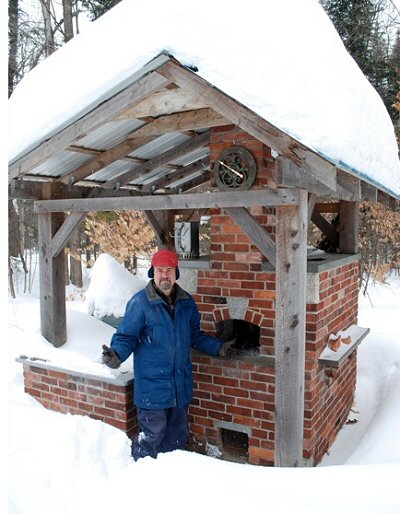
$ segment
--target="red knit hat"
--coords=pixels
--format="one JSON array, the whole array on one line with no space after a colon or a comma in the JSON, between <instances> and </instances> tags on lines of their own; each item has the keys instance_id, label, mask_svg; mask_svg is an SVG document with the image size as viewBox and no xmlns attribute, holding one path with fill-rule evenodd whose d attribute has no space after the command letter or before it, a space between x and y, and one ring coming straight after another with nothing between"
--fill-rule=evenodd
<instances>
[{"instance_id":1,"label":"red knit hat","mask_svg":"<svg viewBox=\"0 0 400 514\"><path fill-rule=\"evenodd\" d=\"M153 255L151 263L151 266L164 266L178 268L178 257L176 253L170 250L164 249L160 250Z\"/></svg>"},{"instance_id":2,"label":"red knit hat","mask_svg":"<svg viewBox=\"0 0 400 514\"><path fill-rule=\"evenodd\" d=\"M159 266L174 267L176 270L176 279L179 279L180 273L178 266L178 257L176 253L170 250L163 249L165 250L160 250L153 255L151 262L151 266L148 272L148 278L154 278L154 266Z\"/></svg>"}]
</instances>

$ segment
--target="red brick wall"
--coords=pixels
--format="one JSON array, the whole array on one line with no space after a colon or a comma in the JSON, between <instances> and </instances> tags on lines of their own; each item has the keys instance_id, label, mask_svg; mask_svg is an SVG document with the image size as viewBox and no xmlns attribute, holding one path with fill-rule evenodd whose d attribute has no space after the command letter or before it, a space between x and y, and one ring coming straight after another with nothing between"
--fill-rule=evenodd
<instances>
[{"instance_id":1,"label":"red brick wall","mask_svg":"<svg viewBox=\"0 0 400 514\"><path fill-rule=\"evenodd\" d=\"M221 447L221 438L218 425L223 427L238 426L243 428L250 433L249 442L249 462L255 464L273 465L274 431L274 369L258 362L242 361L235 359L227 361L198 354L193 355L195 388L193 401L189 411L190 428L192 437L192 446L199 451L206 451L206 443Z\"/></svg>"},{"instance_id":2,"label":"red brick wall","mask_svg":"<svg viewBox=\"0 0 400 514\"><path fill-rule=\"evenodd\" d=\"M274 431L274 368L258 362L264 357L274 354L275 322L275 273L262 270L263 256L236 224L219 209L211 212L211 252L210 269L198 271L197 292L194 296L200 311L203 330L214 335L217 322L232 318L229 306L229 298L246 298L247 305L242 319L260 326L260 359L254 359L225 361L197 355L193 357L196 385L194 402L190 410L190 420L194 446L204 451L207 443L221 447L220 433L221 423L228 423L249 434L249 463L273 465ZM320 460L331 444L345 421L353 400L356 376L356 352L336 371L319 366L318 357L326 346L329 335L356 323L358 303L358 262L324 272L319 275L319 303L307 305L306 332L305 415L304 432L304 457L315 464ZM229 126L213 130L211 138L211 162L215 161L219 153L234 144L244 146L252 152L258 163L259 171L255 187L266 185L273 187L273 162L270 149L235 127ZM259 207L250 210L256 220L274 237L274 211Z\"/></svg>"},{"instance_id":3,"label":"red brick wall","mask_svg":"<svg viewBox=\"0 0 400 514\"><path fill-rule=\"evenodd\" d=\"M319 462L333 442L338 432L344 423L353 402L356 383L356 370L357 364L356 351L344 362L338 370L319 366L318 359L327 344L329 336L347 328L357 322L359 277L359 265L358 261L319 274L319 285L320 299L319 303L307 305L306 324L306 355L305 400L304 448L305 456L315 462Z\"/></svg>"},{"instance_id":4,"label":"red brick wall","mask_svg":"<svg viewBox=\"0 0 400 514\"><path fill-rule=\"evenodd\" d=\"M26 364L24 364L24 377L25 391L34 397L46 408L63 413L86 415L92 418L97 419L116 427L126 432L129 437L133 436L137 429L136 412L133 405L133 394L132 381L124 385L117 385L87 376L80 376L69 373Z\"/></svg>"}]
</instances>

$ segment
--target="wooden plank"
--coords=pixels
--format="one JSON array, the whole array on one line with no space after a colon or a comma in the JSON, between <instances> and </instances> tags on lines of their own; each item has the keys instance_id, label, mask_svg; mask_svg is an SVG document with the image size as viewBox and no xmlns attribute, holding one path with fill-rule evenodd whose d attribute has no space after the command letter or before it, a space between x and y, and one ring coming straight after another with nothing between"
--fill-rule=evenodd
<instances>
[{"instance_id":1,"label":"wooden plank","mask_svg":"<svg viewBox=\"0 0 400 514\"><path fill-rule=\"evenodd\" d=\"M117 116L114 120L129 119L135 118L134 119L163 114L169 114L178 112L204 108L208 106L206 104L188 91L183 91L179 88L174 89L166 89L155 92L152 96L141 102L133 106L129 107Z\"/></svg>"},{"instance_id":2,"label":"wooden plank","mask_svg":"<svg viewBox=\"0 0 400 514\"><path fill-rule=\"evenodd\" d=\"M64 174L59 180L62 183L71 185L93 174L116 160L124 158L126 155L157 138L154 134L153 136L144 136L133 139L125 140L110 149L105 151L79 166L79 167Z\"/></svg>"},{"instance_id":3,"label":"wooden plank","mask_svg":"<svg viewBox=\"0 0 400 514\"><path fill-rule=\"evenodd\" d=\"M85 218L87 213L71 213L66 219L58 230L54 236L52 240L52 249L51 253L53 259L58 256L68 242L71 236L75 229Z\"/></svg>"},{"instance_id":4,"label":"wooden plank","mask_svg":"<svg viewBox=\"0 0 400 514\"><path fill-rule=\"evenodd\" d=\"M122 210L164 210L207 208L243 207L250 207L254 205L272 206L283 205L294 205L298 203L298 192L294 190L252 190L239 192L215 192L204 194L159 195L105 198L49 200L35 202L35 212L80 212Z\"/></svg>"},{"instance_id":5,"label":"wooden plank","mask_svg":"<svg viewBox=\"0 0 400 514\"><path fill-rule=\"evenodd\" d=\"M171 184L187 176L189 176L193 173L203 170L205 171L209 170L210 164L210 158L208 157L184 167L180 168L164 177L160 179L155 178L155 181L147 185L142 188L142 192L148 192L170 187Z\"/></svg>"},{"instance_id":6,"label":"wooden plank","mask_svg":"<svg viewBox=\"0 0 400 514\"><path fill-rule=\"evenodd\" d=\"M315 175L310 174L289 160L278 156L276 171L276 184L283 187L299 187L299 185L311 193L318 195L325 195L335 199L341 199L349 201L359 201L361 198L361 184L359 179L338 169L337 170L336 184L334 188L326 185Z\"/></svg>"},{"instance_id":7,"label":"wooden plank","mask_svg":"<svg viewBox=\"0 0 400 514\"><path fill-rule=\"evenodd\" d=\"M159 68L159 72L167 78L184 89L192 91L208 106L228 120L271 148L276 149L279 153L310 173L320 178L324 184L333 189L336 185L336 168L331 163L280 130L219 90L194 73L190 71L171 60Z\"/></svg>"},{"instance_id":8,"label":"wooden plank","mask_svg":"<svg viewBox=\"0 0 400 514\"><path fill-rule=\"evenodd\" d=\"M317 198L315 194L311 193L312 194L308 194L308 204L307 208L308 212L307 216L308 222L308 227L311 221L312 215L313 214L316 202L316 198Z\"/></svg>"},{"instance_id":9,"label":"wooden plank","mask_svg":"<svg viewBox=\"0 0 400 514\"><path fill-rule=\"evenodd\" d=\"M190 192L194 192L196 191L200 194L209 192L209 183L211 175L211 170L205 170L198 176L190 180L179 186L175 187L171 187L168 191L172 193L174 191L179 194Z\"/></svg>"},{"instance_id":10,"label":"wooden plank","mask_svg":"<svg viewBox=\"0 0 400 514\"><path fill-rule=\"evenodd\" d=\"M168 84L169 80L153 71L137 81L132 85L110 99L102 103L87 114L83 116L78 120L72 123L55 135L42 143L37 147L19 159L9 167L9 181L26 174L33 169L67 147L77 142L78 140L106 122L111 120L128 106L138 102L149 96L154 92Z\"/></svg>"},{"instance_id":11,"label":"wooden plank","mask_svg":"<svg viewBox=\"0 0 400 514\"><path fill-rule=\"evenodd\" d=\"M67 148L64 150L72 152L79 153L80 153L93 156L99 156L105 153L108 150L98 150L91 148L84 147L82 146L72 145ZM137 163L141 163L145 162L145 159L140 158L127 155L123 156L119 159L128 162Z\"/></svg>"},{"instance_id":12,"label":"wooden plank","mask_svg":"<svg viewBox=\"0 0 400 514\"><path fill-rule=\"evenodd\" d=\"M143 176L153 170L174 161L195 150L209 144L210 136L210 132L204 132L190 140L159 155L149 160L145 163L123 173L110 180L103 184L104 189L118 189L132 180L137 179Z\"/></svg>"},{"instance_id":13,"label":"wooden plank","mask_svg":"<svg viewBox=\"0 0 400 514\"><path fill-rule=\"evenodd\" d=\"M315 207L314 208L316 212L321 213L339 213L340 209L340 203L336 202L329 202L325 203L316 203Z\"/></svg>"},{"instance_id":14,"label":"wooden plank","mask_svg":"<svg viewBox=\"0 0 400 514\"><path fill-rule=\"evenodd\" d=\"M390 197L388 194L380 190L378 190L377 201L383 205L387 207L389 207L390 203L389 201Z\"/></svg>"},{"instance_id":15,"label":"wooden plank","mask_svg":"<svg viewBox=\"0 0 400 514\"><path fill-rule=\"evenodd\" d=\"M174 228L174 213L171 211L143 211L146 218L149 223L152 227L156 237L157 241L157 246L160 248L164 247L168 248L172 246L172 236Z\"/></svg>"},{"instance_id":16,"label":"wooden plank","mask_svg":"<svg viewBox=\"0 0 400 514\"><path fill-rule=\"evenodd\" d=\"M344 191L348 193L346 200L361 201L361 183L360 179L352 175L341 170L337 169L337 180L338 190L343 193Z\"/></svg>"},{"instance_id":17,"label":"wooden plank","mask_svg":"<svg viewBox=\"0 0 400 514\"><path fill-rule=\"evenodd\" d=\"M224 209L234 221L248 236L252 242L268 260L275 268L276 262L276 248L275 243L269 234L259 224L244 207L233 207Z\"/></svg>"},{"instance_id":18,"label":"wooden plank","mask_svg":"<svg viewBox=\"0 0 400 514\"><path fill-rule=\"evenodd\" d=\"M191 130L196 130L225 125L228 123L226 119L211 109L207 108L185 112L180 112L172 114L161 116L150 123L137 129L126 137L129 138L139 137L153 135L159 136L171 132L181 132Z\"/></svg>"},{"instance_id":19,"label":"wooden plank","mask_svg":"<svg viewBox=\"0 0 400 514\"><path fill-rule=\"evenodd\" d=\"M340 206L339 240L339 252L342 253L354 254L358 253L358 244L359 222L359 206L358 202L351 202L341 201Z\"/></svg>"},{"instance_id":20,"label":"wooden plank","mask_svg":"<svg viewBox=\"0 0 400 514\"><path fill-rule=\"evenodd\" d=\"M319 171L306 169L299 166L289 159L281 156L276 159L276 180L277 184L287 187L300 187L300 186L310 192L317 194L335 194L337 189L336 172L332 169L327 173L324 168Z\"/></svg>"},{"instance_id":21,"label":"wooden plank","mask_svg":"<svg viewBox=\"0 0 400 514\"><path fill-rule=\"evenodd\" d=\"M365 200L369 200L375 202L377 202L378 192L377 188L368 183L363 181L361 185L361 189L362 199Z\"/></svg>"},{"instance_id":22,"label":"wooden plank","mask_svg":"<svg viewBox=\"0 0 400 514\"><path fill-rule=\"evenodd\" d=\"M52 238L62 224L64 214L42 213L38 215L39 245L39 265L40 299L41 335L56 347L62 346L66 341L66 316L65 293L66 260L63 252L59 253L56 258L52 256Z\"/></svg>"},{"instance_id":23,"label":"wooden plank","mask_svg":"<svg viewBox=\"0 0 400 514\"><path fill-rule=\"evenodd\" d=\"M306 277L307 229L307 191L301 190L299 206L279 206L276 210L276 316L275 343L275 466L302 467L303 459L304 390L305 358Z\"/></svg>"}]
</instances>

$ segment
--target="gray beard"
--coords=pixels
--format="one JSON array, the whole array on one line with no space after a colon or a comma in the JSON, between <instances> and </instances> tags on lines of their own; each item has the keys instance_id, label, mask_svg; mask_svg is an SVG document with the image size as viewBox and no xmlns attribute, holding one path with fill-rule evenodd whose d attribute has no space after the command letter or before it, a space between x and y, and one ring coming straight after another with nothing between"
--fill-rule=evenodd
<instances>
[{"instance_id":1,"label":"gray beard","mask_svg":"<svg viewBox=\"0 0 400 514\"><path fill-rule=\"evenodd\" d=\"M168 280L162 280L161 282L160 280L159 286L158 286L160 290L164 292L172 289L172 283Z\"/></svg>"}]
</instances>

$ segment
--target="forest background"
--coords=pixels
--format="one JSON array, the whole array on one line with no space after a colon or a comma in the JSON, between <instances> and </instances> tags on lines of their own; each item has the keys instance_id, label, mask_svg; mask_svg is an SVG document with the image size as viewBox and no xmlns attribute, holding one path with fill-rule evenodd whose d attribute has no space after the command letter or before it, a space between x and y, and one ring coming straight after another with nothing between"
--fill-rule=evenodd
<instances>
[{"instance_id":1,"label":"forest background","mask_svg":"<svg viewBox=\"0 0 400 514\"><path fill-rule=\"evenodd\" d=\"M345 46L364 74L380 95L392 120L399 147L400 145L400 2L395 0L319 0L322 6L335 26ZM121 0L8 0L8 96L10 96L21 79L41 61L53 53L81 31L83 26L97 19ZM101 252L110 254L132 272L136 270L138 257L148 257L157 246L153 231L144 214L138 211L90 213L73 234L66 250L69 272L65 282L82 288L82 264L90 267ZM400 202L390 206L365 201L360 204L360 229L361 283L365 294L371 280L384 281L391 269L400 272ZM25 276L24 292L29 292L33 283L38 243L37 219L33 211L33 199L13 199L8 195L8 276L9 294L15 298L16 292L13 277L17 268L22 268ZM200 254L208 254L209 224L207 216L202 216L200 226ZM309 245L326 250L326 242L319 230L313 225L309 234ZM334 213L327 217L333 226L338 223ZM176 221L190 221L190 218L182 218Z\"/></svg>"}]
</instances>

